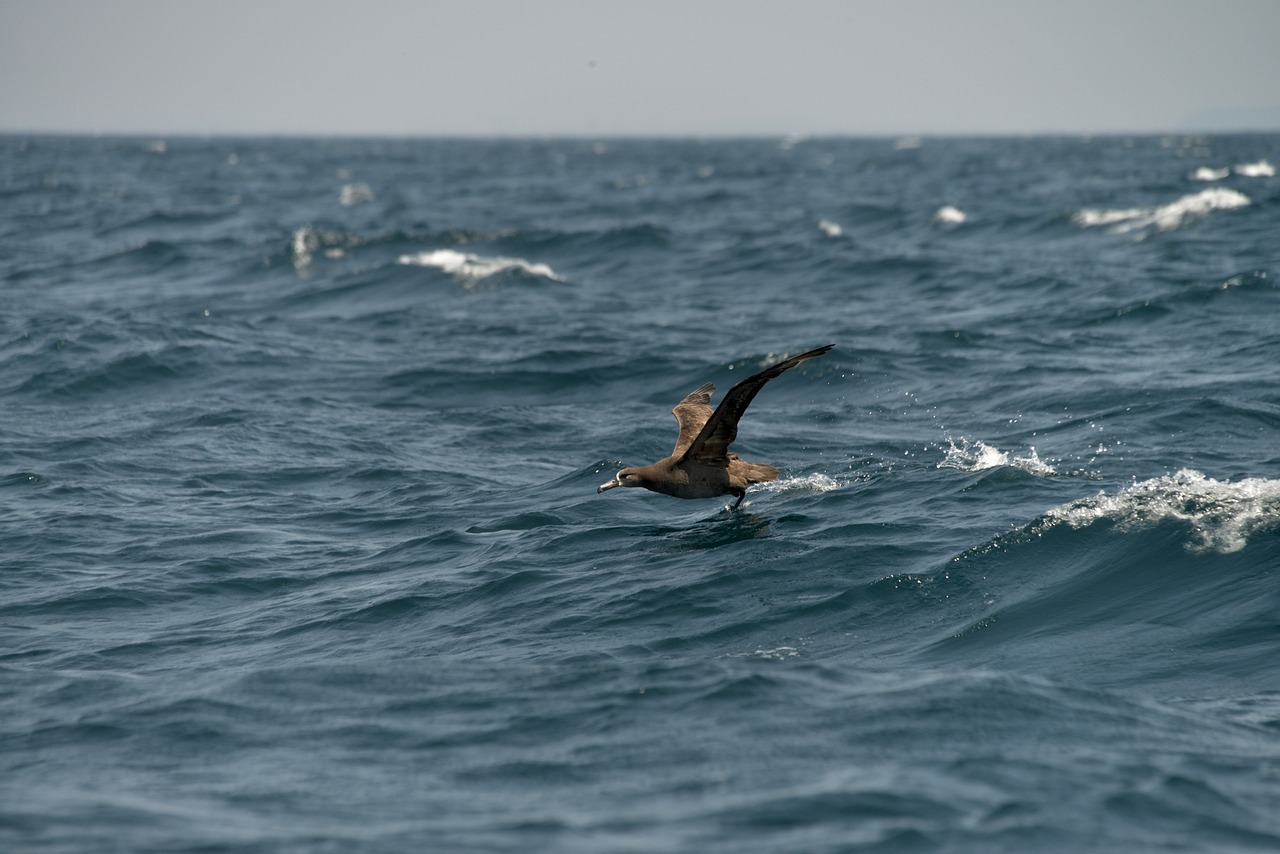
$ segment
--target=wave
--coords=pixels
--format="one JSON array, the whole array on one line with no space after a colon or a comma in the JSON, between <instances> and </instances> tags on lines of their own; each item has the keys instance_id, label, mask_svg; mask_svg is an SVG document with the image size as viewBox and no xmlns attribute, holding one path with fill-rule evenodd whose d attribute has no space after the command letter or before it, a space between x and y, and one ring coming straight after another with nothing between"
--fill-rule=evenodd
<instances>
[{"instance_id":1,"label":"wave","mask_svg":"<svg viewBox=\"0 0 1280 854\"><path fill-rule=\"evenodd\" d=\"M1224 168L1216 169L1212 167L1203 166L1196 169L1191 176L1191 180L1204 181L1215 181L1227 178L1231 173L1230 168Z\"/></svg>"},{"instance_id":2,"label":"wave","mask_svg":"<svg viewBox=\"0 0 1280 854\"><path fill-rule=\"evenodd\" d=\"M950 559L943 571L922 579L934 600L920 599L940 621L939 630L926 645L929 659L1052 675L1070 681L1084 676L1096 685L1135 686L1173 696L1189 696L1234 685L1274 691L1274 615L1279 601L1271 572L1280 550L1274 531L1280 521L1280 480L1250 479L1227 483L1188 470L1136 483L1125 489L1057 506L1031 524L1001 535Z\"/></svg>"},{"instance_id":3,"label":"wave","mask_svg":"<svg viewBox=\"0 0 1280 854\"><path fill-rule=\"evenodd\" d=\"M1231 553L1243 549L1251 537L1280 526L1280 479L1248 478L1234 482L1219 481L1194 470L1184 469L1172 475L1137 482L1113 495L1104 492L1050 509L1036 529L1043 531L1063 523L1077 529L1105 520L1118 524L1122 529L1146 528L1167 520L1177 520L1190 525L1194 537L1187 549L1197 552Z\"/></svg>"},{"instance_id":4,"label":"wave","mask_svg":"<svg viewBox=\"0 0 1280 854\"><path fill-rule=\"evenodd\" d=\"M1215 181L1222 180L1233 174L1242 177L1275 177L1275 167L1266 158L1255 162L1238 164L1233 167L1225 167L1217 168L1206 166L1199 167L1190 176L1192 180L1203 181Z\"/></svg>"},{"instance_id":5,"label":"wave","mask_svg":"<svg viewBox=\"0 0 1280 854\"><path fill-rule=\"evenodd\" d=\"M289 236L287 251L288 261L301 272L307 270L318 255L333 260L347 258L358 250L379 250L388 254L425 243L464 245L509 240L517 237L520 233L509 229L483 231L461 228L455 228L438 231L407 229L395 229L367 235L337 227L309 224L294 229Z\"/></svg>"},{"instance_id":6,"label":"wave","mask_svg":"<svg viewBox=\"0 0 1280 854\"><path fill-rule=\"evenodd\" d=\"M967 214L962 210L952 205L943 205L933 214L932 221L938 224L961 224L965 222L967 218Z\"/></svg>"},{"instance_id":7,"label":"wave","mask_svg":"<svg viewBox=\"0 0 1280 854\"><path fill-rule=\"evenodd\" d=\"M1181 197L1173 202L1155 207L1116 209L1083 209L1072 216L1073 221L1084 227L1112 226L1112 232L1119 234L1154 227L1158 230L1165 231L1176 229L1193 220L1202 218L1216 211L1240 208L1251 204L1249 197L1238 191L1227 188L1214 187Z\"/></svg>"},{"instance_id":8,"label":"wave","mask_svg":"<svg viewBox=\"0 0 1280 854\"><path fill-rule=\"evenodd\" d=\"M400 264L437 268L468 283L473 283L499 273L516 272L560 282L565 281L547 264L530 262L522 258L487 257L450 249L440 249L414 254L401 255L398 260Z\"/></svg>"},{"instance_id":9,"label":"wave","mask_svg":"<svg viewBox=\"0 0 1280 854\"><path fill-rule=\"evenodd\" d=\"M1239 164L1235 166L1233 170L1236 175L1243 177L1275 177L1275 167L1268 161L1264 159L1251 163Z\"/></svg>"},{"instance_id":10,"label":"wave","mask_svg":"<svg viewBox=\"0 0 1280 854\"><path fill-rule=\"evenodd\" d=\"M583 258L615 259L622 253L668 248L671 240L670 230L653 223L646 223L581 230L545 228L523 229L500 228L485 230L462 228L433 229L408 227L370 233L352 230L330 223L310 223L296 227L280 247L280 259L303 275L316 271L323 261L350 261L362 256L380 263L435 267L471 283L500 272L514 272L563 282L564 278L547 264L525 259L550 253L557 256L572 255ZM357 195L348 195L352 204L364 204ZM419 251L423 245L435 246L433 250Z\"/></svg>"}]
</instances>

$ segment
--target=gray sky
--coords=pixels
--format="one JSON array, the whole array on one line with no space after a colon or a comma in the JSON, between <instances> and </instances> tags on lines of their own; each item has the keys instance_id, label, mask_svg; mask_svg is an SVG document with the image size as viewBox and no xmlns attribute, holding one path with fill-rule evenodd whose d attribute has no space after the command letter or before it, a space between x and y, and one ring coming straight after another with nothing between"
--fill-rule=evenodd
<instances>
[{"instance_id":1,"label":"gray sky","mask_svg":"<svg viewBox=\"0 0 1280 854\"><path fill-rule=\"evenodd\" d=\"M631 0L622 3L579 0L452 0L448 2L240 0L0 0L0 131L441 135L634 135L1147 132L1225 129L1280 129L1280 0L817 0Z\"/></svg>"}]
</instances>

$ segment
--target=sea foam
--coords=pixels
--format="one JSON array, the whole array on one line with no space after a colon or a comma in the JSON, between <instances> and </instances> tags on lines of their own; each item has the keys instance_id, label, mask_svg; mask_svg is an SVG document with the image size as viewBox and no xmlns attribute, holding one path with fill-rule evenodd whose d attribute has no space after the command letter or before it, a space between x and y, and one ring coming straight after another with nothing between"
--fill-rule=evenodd
<instances>
[{"instance_id":1,"label":"sea foam","mask_svg":"<svg viewBox=\"0 0 1280 854\"><path fill-rule=\"evenodd\" d=\"M1235 174L1244 177L1275 177L1275 167L1268 161L1264 159L1251 163L1239 164L1234 167Z\"/></svg>"},{"instance_id":2,"label":"sea foam","mask_svg":"<svg viewBox=\"0 0 1280 854\"><path fill-rule=\"evenodd\" d=\"M1167 519L1180 520L1191 524L1195 539L1187 547L1193 551L1236 552L1243 548L1254 534L1275 528L1280 522L1280 480L1251 478L1230 482L1216 480L1194 470L1184 469L1170 475L1136 482L1115 494L1102 493L1055 507L1046 514L1042 529L1064 522L1074 528L1083 528L1101 520L1111 520L1126 529L1150 526Z\"/></svg>"},{"instance_id":3,"label":"sea foam","mask_svg":"<svg viewBox=\"0 0 1280 854\"><path fill-rule=\"evenodd\" d=\"M1173 202L1155 207L1116 209L1083 209L1072 216L1073 221L1085 227L1112 226L1113 233L1125 233L1150 227L1163 231L1175 229L1192 220L1202 218L1215 211L1239 208L1251 204L1249 197L1235 190L1221 187L1212 187L1181 197Z\"/></svg>"},{"instance_id":4,"label":"sea foam","mask_svg":"<svg viewBox=\"0 0 1280 854\"><path fill-rule=\"evenodd\" d=\"M1194 180L1207 182L1221 180L1228 177L1232 171L1228 168L1220 168L1216 169L1212 167L1203 166L1196 169L1191 177Z\"/></svg>"},{"instance_id":5,"label":"sea foam","mask_svg":"<svg viewBox=\"0 0 1280 854\"><path fill-rule=\"evenodd\" d=\"M465 253L450 249L440 249L421 253L401 255L398 260L400 264L437 268L464 281L471 283L502 272L515 271L556 281L565 281L546 264L530 262L524 259L501 257L486 257L470 253Z\"/></svg>"},{"instance_id":6,"label":"sea foam","mask_svg":"<svg viewBox=\"0 0 1280 854\"><path fill-rule=\"evenodd\" d=\"M980 440L972 441L962 437L959 443L948 439L948 446L944 451L944 458L936 467L974 472L1005 466L1013 467L1038 476L1047 476L1057 474L1057 469L1040 459L1034 447L1030 447L1027 456L1015 456L990 445Z\"/></svg>"},{"instance_id":7,"label":"sea foam","mask_svg":"<svg viewBox=\"0 0 1280 854\"><path fill-rule=\"evenodd\" d=\"M841 485L839 481L823 473L815 473L805 476L795 476L783 478L779 480L756 485L752 489L764 491L803 490L813 492L826 492L839 489Z\"/></svg>"}]
</instances>

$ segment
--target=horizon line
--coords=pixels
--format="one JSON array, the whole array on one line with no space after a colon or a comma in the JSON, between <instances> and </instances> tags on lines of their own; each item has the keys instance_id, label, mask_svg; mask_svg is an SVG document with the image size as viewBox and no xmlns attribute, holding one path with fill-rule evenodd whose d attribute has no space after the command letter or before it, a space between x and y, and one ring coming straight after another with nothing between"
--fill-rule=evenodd
<instances>
[{"instance_id":1,"label":"horizon line","mask_svg":"<svg viewBox=\"0 0 1280 854\"><path fill-rule=\"evenodd\" d=\"M562 140L571 141L620 140L686 141L691 140L748 140L793 139L797 141L848 139L889 140L912 139L1008 139L1057 138L1190 137L1280 134L1280 126L1225 126L1221 128L1184 128L1129 130L949 131L755 131L745 132L723 131L696 132L559 131L549 132L523 131L475 132L471 131L409 132L376 131L218 130L186 130L124 129L106 130L22 128L0 128L0 136L10 137L23 136L95 138L277 139L420 140Z\"/></svg>"}]
</instances>

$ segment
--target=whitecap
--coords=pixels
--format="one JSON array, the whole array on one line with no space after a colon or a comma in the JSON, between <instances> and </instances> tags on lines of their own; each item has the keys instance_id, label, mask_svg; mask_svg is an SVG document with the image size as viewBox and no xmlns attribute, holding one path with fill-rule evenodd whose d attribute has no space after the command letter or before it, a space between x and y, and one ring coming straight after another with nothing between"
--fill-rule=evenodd
<instances>
[{"instance_id":1,"label":"whitecap","mask_svg":"<svg viewBox=\"0 0 1280 854\"><path fill-rule=\"evenodd\" d=\"M361 244L360 239L351 235L322 231L309 225L296 228L290 238L290 259L295 269L301 273L307 272L318 252L331 259L339 259L347 256L347 251Z\"/></svg>"},{"instance_id":2,"label":"whitecap","mask_svg":"<svg viewBox=\"0 0 1280 854\"><path fill-rule=\"evenodd\" d=\"M373 202L375 198L373 191L367 183L350 183L342 186L339 197L340 204L345 207L351 207L359 204Z\"/></svg>"},{"instance_id":3,"label":"whitecap","mask_svg":"<svg viewBox=\"0 0 1280 854\"><path fill-rule=\"evenodd\" d=\"M309 226L304 226L295 230L291 236L290 247L291 260L295 269L303 270L310 266L314 253L320 248L320 239L314 229Z\"/></svg>"},{"instance_id":4,"label":"whitecap","mask_svg":"<svg viewBox=\"0 0 1280 854\"><path fill-rule=\"evenodd\" d=\"M944 205L935 212L932 218L935 223L950 224L959 224L965 222L967 218L967 214L959 208L952 205Z\"/></svg>"},{"instance_id":5,"label":"whitecap","mask_svg":"<svg viewBox=\"0 0 1280 854\"><path fill-rule=\"evenodd\" d=\"M466 282L471 283L502 272L515 271L556 281L564 281L547 264L529 262L525 259L501 257L486 257L470 253L465 253L450 249L441 249L419 253L399 256L399 264L437 268Z\"/></svg>"},{"instance_id":6,"label":"whitecap","mask_svg":"<svg viewBox=\"0 0 1280 854\"><path fill-rule=\"evenodd\" d=\"M1231 171L1229 168L1216 169L1211 167L1203 166L1195 170L1191 177L1194 180L1207 182L1221 180L1229 176Z\"/></svg>"},{"instance_id":7,"label":"whitecap","mask_svg":"<svg viewBox=\"0 0 1280 854\"><path fill-rule=\"evenodd\" d=\"M840 237L843 233L840 225L832 221L825 219L821 219L818 224L818 228L827 236L833 238Z\"/></svg>"},{"instance_id":8,"label":"whitecap","mask_svg":"<svg viewBox=\"0 0 1280 854\"><path fill-rule=\"evenodd\" d=\"M1007 466L1016 468L1036 476L1050 476L1058 473L1054 467L1040 459L1034 447L1029 447L1029 453L1022 456L1016 456L990 445L980 440L972 441L966 438L961 438L959 444L949 439L943 460L937 464L937 468L947 468L972 472Z\"/></svg>"},{"instance_id":9,"label":"whitecap","mask_svg":"<svg viewBox=\"0 0 1280 854\"><path fill-rule=\"evenodd\" d=\"M1280 480L1249 478L1233 482L1219 481L1194 470L1184 469L1172 475L1136 482L1115 494L1100 493L1053 508L1046 514L1042 528L1064 523L1074 528L1082 528L1101 520L1115 521L1123 528L1147 527L1168 519L1184 521L1192 527L1195 539L1188 547L1191 551L1231 553L1243 549L1251 535L1280 526Z\"/></svg>"},{"instance_id":10,"label":"whitecap","mask_svg":"<svg viewBox=\"0 0 1280 854\"><path fill-rule=\"evenodd\" d=\"M1162 231L1178 228L1189 220L1201 218L1215 211L1239 208L1251 204L1249 197L1233 189L1218 187L1212 187L1193 194L1186 195L1173 202L1156 207L1120 209L1083 209L1071 217L1078 224L1086 227L1113 226L1113 233L1124 233L1153 226Z\"/></svg>"},{"instance_id":11,"label":"whitecap","mask_svg":"<svg viewBox=\"0 0 1280 854\"><path fill-rule=\"evenodd\" d=\"M1275 167L1268 160L1263 159L1253 163L1239 164L1234 167L1235 174L1244 177L1275 177Z\"/></svg>"}]
</instances>

